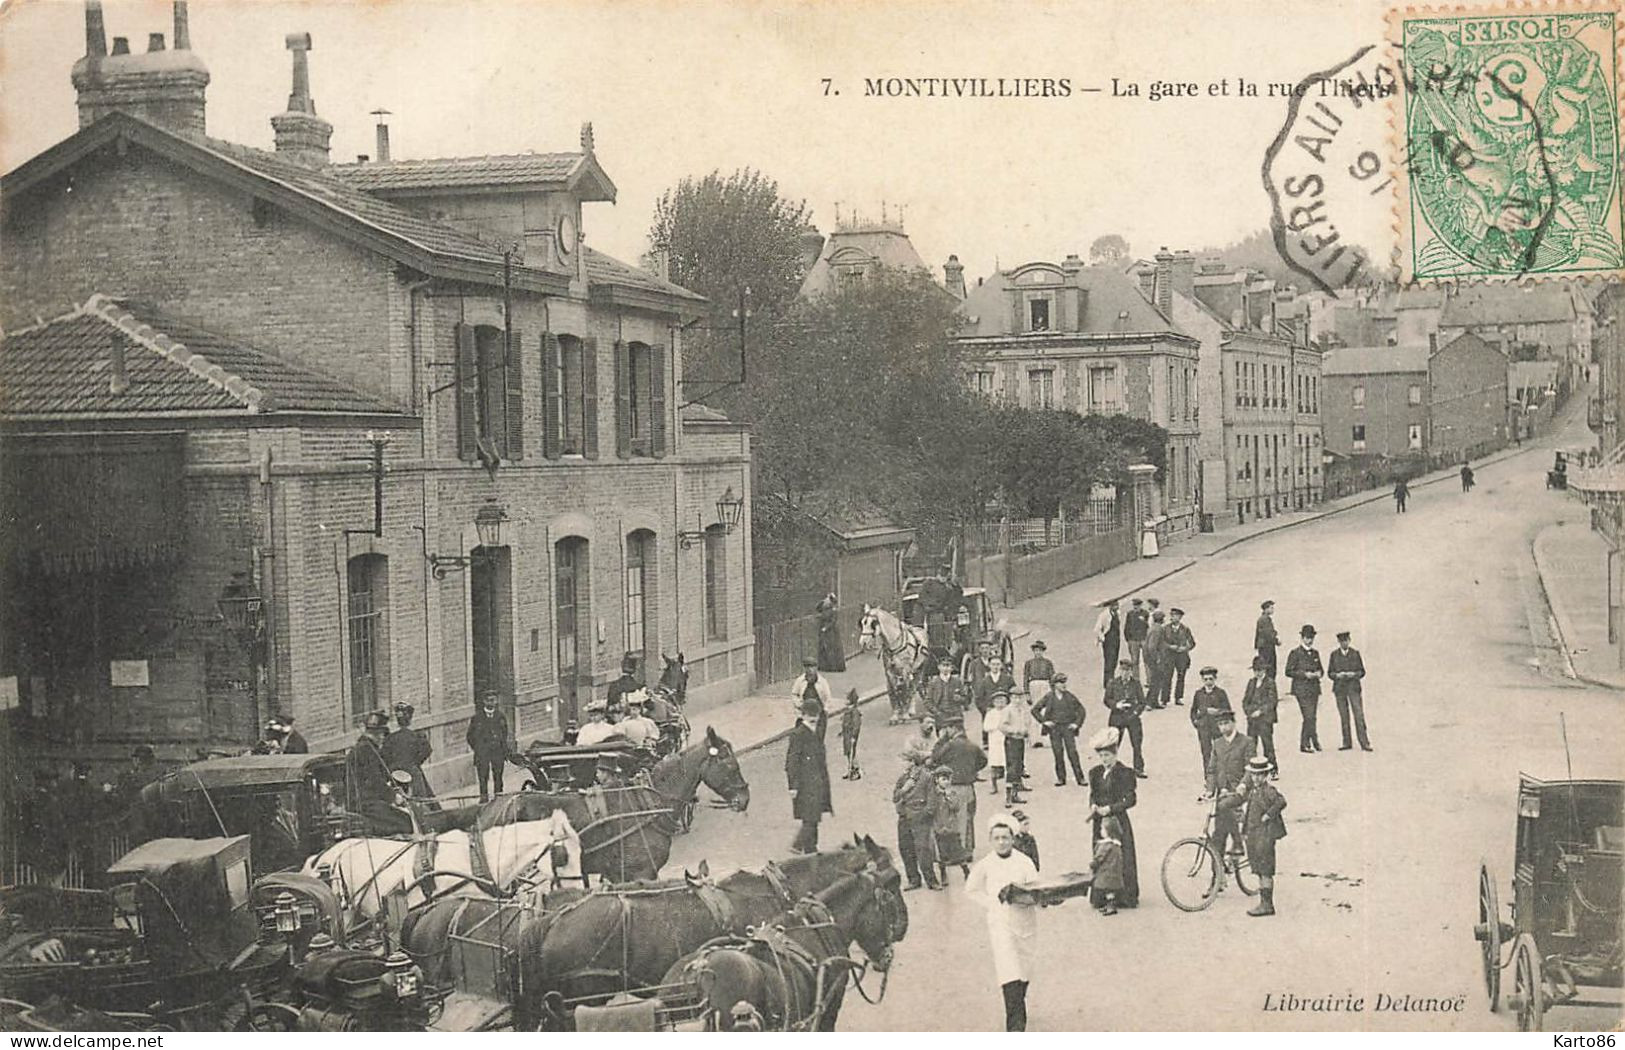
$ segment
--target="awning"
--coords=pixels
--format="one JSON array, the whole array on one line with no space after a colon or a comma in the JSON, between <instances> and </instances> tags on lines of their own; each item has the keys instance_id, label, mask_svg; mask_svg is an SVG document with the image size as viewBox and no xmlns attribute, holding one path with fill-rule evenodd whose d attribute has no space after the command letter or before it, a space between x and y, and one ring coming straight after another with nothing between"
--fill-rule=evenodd
<instances>
[{"instance_id":1,"label":"awning","mask_svg":"<svg viewBox=\"0 0 1625 1050\"><path fill-rule=\"evenodd\" d=\"M172 563L180 557L185 543L183 482L184 434L168 432L6 436L0 444L0 490L4 495L3 525L6 538L6 559L22 573L57 575Z\"/></svg>"}]
</instances>

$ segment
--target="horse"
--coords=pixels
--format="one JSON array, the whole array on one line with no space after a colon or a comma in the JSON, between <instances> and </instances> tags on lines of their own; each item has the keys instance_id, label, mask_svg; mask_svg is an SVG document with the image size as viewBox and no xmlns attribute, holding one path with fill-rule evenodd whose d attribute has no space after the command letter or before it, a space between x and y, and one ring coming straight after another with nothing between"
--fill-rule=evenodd
<instances>
[{"instance_id":1,"label":"horse","mask_svg":"<svg viewBox=\"0 0 1625 1050\"><path fill-rule=\"evenodd\" d=\"M588 894L520 930L519 990L514 999L515 1028L524 1031L542 1024L565 1029L572 1023L572 1007L582 1002L596 1003L624 990L656 986L681 956L720 936L742 934L845 875L871 868L878 872L895 872L890 853L871 838L854 836L853 843L831 851L794 857L758 872L738 871L714 883L691 878L654 884L622 885ZM900 893L894 905L902 909Z\"/></svg>"},{"instance_id":2,"label":"horse","mask_svg":"<svg viewBox=\"0 0 1625 1050\"><path fill-rule=\"evenodd\" d=\"M686 691L689 678L689 674L683 653L680 652L674 657L662 653L663 668L657 686L667 692L680 707L686 702Z\"/></svg>"},{"instance_id":3,"label":"horse","mask_svg":"<svg viewBox=\"0 0 1625 1050\"><path fill-rule=\"evenodd\" d=\"M904 622L884 608L865 604L860 622L860 649L876 652L886 676L893 712L888 724L895 724L906 719L918 693L919 684L935 661L924 629Z\"/></svg>"},{"instance_id":4,"label":"horse","mask_svg":"<svg viewBox=\"0 0 1625 1050\"><path fill-rule=\"evenodd\" d=\"M708 1030L834 1031L848 982L866 967L849 958L850 946L855 940L868 959L866 966L884 974L892 963L894 941L907 929L895 920L898 874L894 869L882 875L865 870L844 876L814 895L798 902L767 926L757 928L743 938L721 938L683 957L668 970L661 984L662 996L685 1006L696 1001Z\"/></svg>"}]
</instances>

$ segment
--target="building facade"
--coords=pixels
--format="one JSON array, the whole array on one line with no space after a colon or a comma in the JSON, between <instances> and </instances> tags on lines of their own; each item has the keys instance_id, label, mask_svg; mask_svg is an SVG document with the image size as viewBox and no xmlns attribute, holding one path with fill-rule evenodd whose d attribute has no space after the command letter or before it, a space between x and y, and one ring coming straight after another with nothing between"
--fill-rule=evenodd
<instances>
[{"instance_id":1,"label":"building facade","mask_svg":"<svg viewBox=\"0 0 1625 1050\"><path fill-rule=\"evenodd\" d=\"M3 177L0 382L27 394L2 409L10 467L34 473L91 434L95 478L118 474L116 453L137 457L173 501L166 521L120 520L111 503L98 514L81 498L39 512L44 520L84 522L8 550L2 676L15 676L41 741L91 745L147 740L172 753L253 740L266 713L291 714L314 747L345 745L366 711L410 701L436 750L435 784L463 783L463 727L478 697L495 693L523 738L556 733L633 650L656 672L660 653L687 653L694 704L746 693L752 662L748 433L713 413L678 412L683 324L700 314L698 296L588 248L581 233L583 204L614 200L615 188L596 160L589 125L575 153L331 165L309 87L308 38L294 48L293 97L274 119L275 153L203 137L202 61L188 51L178 78L175 59L106 51L98 6L87 20L87 56L74 68L82 129ZM220 632L226 609L254 610L241 638Z\"/></svg>"},{"instance_id":2,"label":"building facade","mask_svg":"<svg viewBox=\"0 0 1625 1050\"><path fill-rule=\"evenodd\" d=\"M1064 409L1084 414L1128 414L1162 426L1169 431L1166 472L1162 482L1162 510L1188 527L1195 516L1199 484L1197 371L1199 340L1176 326L1170 314L1144 299L1131 278L1108 266L1085 266L1075 254L1060 263L1034 262L999 272L970 288L960 308L966 322L960 340L969 386L978 393L1034 408Z\"/></svg>"},{"instance_id":3,"label":"building facade","mask_svg":"<svg viewBox=\"0 0 1625 1050\"><path fill-rule=\"evenodd\" d=\"M1488 343L1498 345L1508 359L1552 360L1559 365L1558 390L1561 396L1583 383L1592 358L1593 314L1577 287L1569 282L1553 281L1522 284L1478 284L1464 286L1452 292L1444 305L1437 328L1437 346L1441 347L1470 331Z\"/></svg>"},{"instance_id":4,"label":"building facade","mask_svg":"<svg viewBox=\"0 0 1625 1050\"><path fill-rule=\"evenodd\" d=\"M1508 362L1503 352L1472 333L1463 334L1446 343L1428 357L1428 384L1429 450L1478 457L1507 444L1510 436L1508 398Z\"/></svg>"},{"instance_id":5,"label":"building facade","mask_svg":"<svg viewBox=\"0 0 1625 1050\"><path fill-rule=\"evenodd\" d=\"M1425 454L1429 448L1428 417L1428 356L1426 346L1378 346L1374 347L1340 347L1326 352L1321 367L1323 390L1319 403L1326 451L1344 457L1396 457Z\"/></svg>"}]
</instances>

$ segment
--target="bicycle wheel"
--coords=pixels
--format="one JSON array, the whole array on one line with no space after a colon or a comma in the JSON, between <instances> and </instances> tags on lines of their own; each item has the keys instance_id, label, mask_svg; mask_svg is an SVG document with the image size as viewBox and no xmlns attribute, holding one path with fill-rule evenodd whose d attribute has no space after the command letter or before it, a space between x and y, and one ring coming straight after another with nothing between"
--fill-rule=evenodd
<instances>
[{"instance_id":1,"label":"bicycle wheel","mask_svg":"<svg viewBox=\"0 0 1625 1050\"><path fill-rule=\"evenodd\" d=\"M1251 871L1249 862L1244 852L1238 851L1231 854L1231 870L1235 883L1244 894L1250 897L1256 895L1258 890L1258 880L1256 875Z\"/></svg>"},{"instance_id":2,"label":"bicycle wheel","mask_svg":"<svg viewBox=\"0 0 1625 1050\"><path fill-rule=\"evenodd\" d=\"M1214 900L1219 870L1217 860L1205 839L1191 837L1177 841L1166 853L1161 866L1161 881L1165 894L1173 905L1183 911L1194 912L1207 908Z\"/></svg>"}]
</instances>

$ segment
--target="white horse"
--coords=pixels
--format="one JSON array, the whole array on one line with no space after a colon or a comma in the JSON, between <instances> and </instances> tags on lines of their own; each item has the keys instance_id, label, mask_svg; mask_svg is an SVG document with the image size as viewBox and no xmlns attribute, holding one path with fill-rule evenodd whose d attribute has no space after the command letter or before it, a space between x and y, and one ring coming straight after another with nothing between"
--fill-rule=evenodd
<instances>
[{"instance_id":1,"label":"white horse","mask_svg":"<svg viewBox=\"0 0 1625 1050\"><path fill-rule=\"evenodd\" d=\"M581 842L562 808L546 819L505 824L478 832L490 878L476 872L470 832L459 830L408 840L360 838L343 840L307 860L302 873L326 881L336 892L352 924L377 918L389 896L399 895L409 908L444 894L485 896L509 891L521 875L546 891L559 880L581 877ZM554 846L562 847L564 863L556 863Z\"/></svg>"},{"instance_id":2,"label":"white horse","mask_svg":"<svg viewBox=\"0 0 1625 1050\"><path fill-rule=\"evenodd\" d=\"M875 652L887 676L893 710L892 725L909 716L910 706L916 706L919 678L926 664L932 661L924 628L908 624L882 607L865 604L860 622L860 649Z\"/></svg>"}]
</instances>

